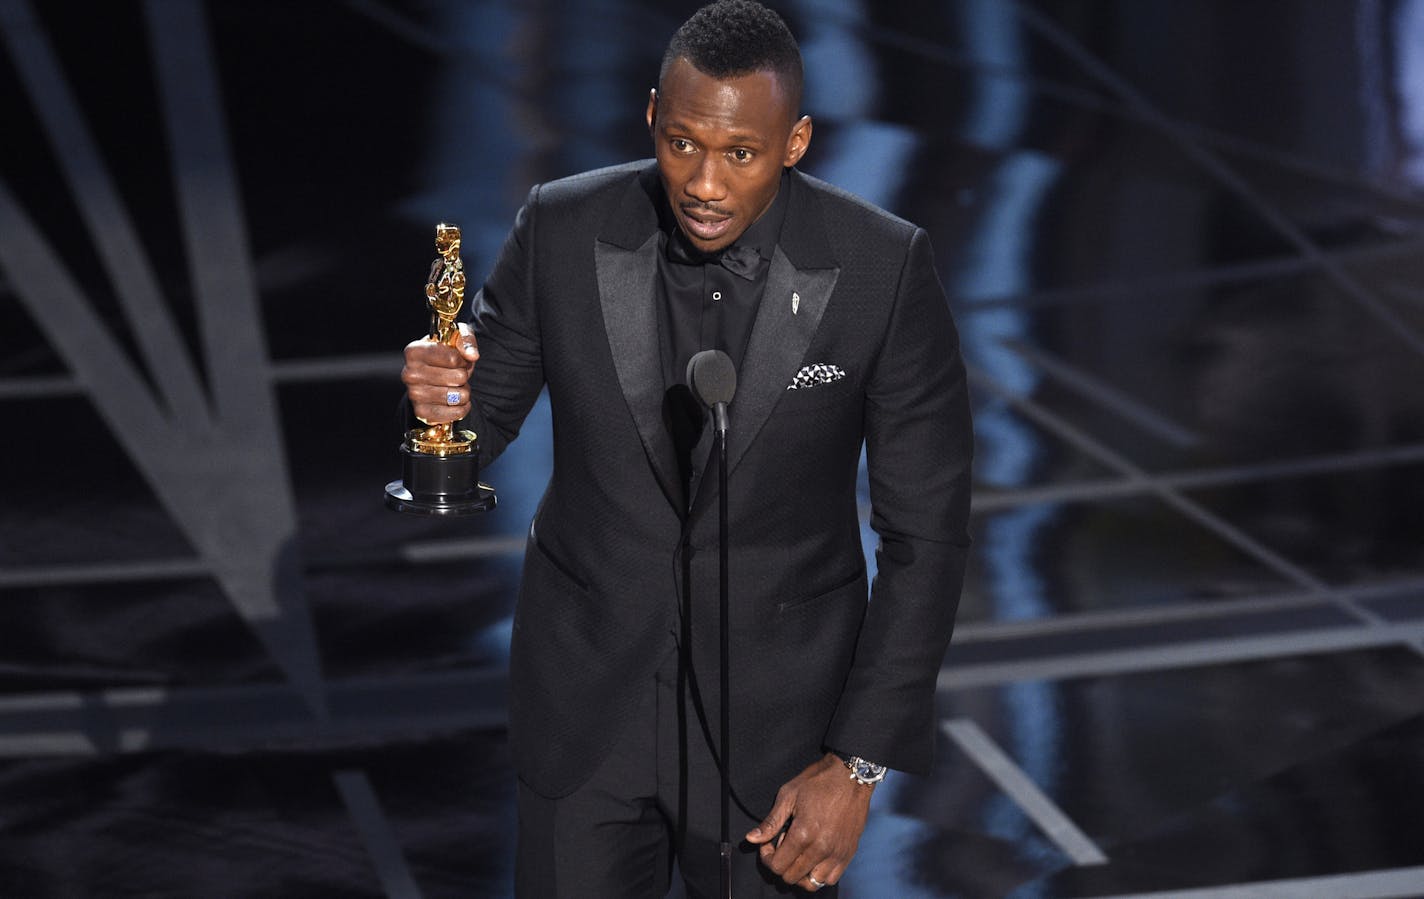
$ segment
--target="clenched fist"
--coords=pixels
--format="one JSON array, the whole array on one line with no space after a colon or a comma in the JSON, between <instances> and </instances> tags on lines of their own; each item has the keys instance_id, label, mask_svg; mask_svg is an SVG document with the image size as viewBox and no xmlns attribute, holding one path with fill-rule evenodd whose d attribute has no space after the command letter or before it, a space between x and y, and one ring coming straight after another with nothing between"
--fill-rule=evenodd
<instances>
[{"instance_id":1,"label":"clenched fist","mask_svg":"<svg viewBox=\"0 0 1424 899\"><path fill-rule=\"evenodd\" d=\"M431 425L459 421L471 411L469 381L479 353L475 336L467 324L460 323L452 345L425 337L411 342L405 348L402 375L414 413L419 420Z\"/></svg>"}]
</instances>

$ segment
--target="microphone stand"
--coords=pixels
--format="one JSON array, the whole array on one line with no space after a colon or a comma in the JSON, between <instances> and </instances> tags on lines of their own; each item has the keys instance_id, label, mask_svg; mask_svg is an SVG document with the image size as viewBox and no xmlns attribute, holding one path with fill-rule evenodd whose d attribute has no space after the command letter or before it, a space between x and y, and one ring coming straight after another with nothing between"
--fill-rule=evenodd
<instances>
[{"instance_id":1,"label":"microphone stand","mask_svg":"<svg viewBox=\"0 0 1424 899\"><path fill-rule=\"evenodd\" d=\"M730 688L729 665L730 647L729 628L728 541L728 473L726 440L727 434L726 403L719 403L713 408L719 461L719 546L720 725L719 725L721 772L720 846L722 899L732 899L731 879L732 849L730 841Z\"/></svg>"},{"instance_id":2,"label":"microphone stand","mask_svg":"<svg viewBox=\"0 0 1424 899\"><path fill-rule=\"evenodd\" d=\"M730 656L728 548L728 472L727 450L728 406L736 392L736 370L730 357L721 350L704 350L694 355L687 366L687 383L704 405L711 408L713 417L719 473L719 598L720 680L719 765L721 777L720 842L721 882L720 899L731 899L732 845L730 839L730 812L731 790L730 767Z\"/></svg>"}]
</instances>

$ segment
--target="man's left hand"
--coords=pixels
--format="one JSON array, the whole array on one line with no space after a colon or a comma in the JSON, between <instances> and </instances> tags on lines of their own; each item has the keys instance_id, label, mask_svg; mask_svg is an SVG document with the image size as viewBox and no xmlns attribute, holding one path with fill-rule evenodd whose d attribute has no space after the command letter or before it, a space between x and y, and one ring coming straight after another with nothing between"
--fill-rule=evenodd
<instances>
[{"instance_id":1,"label":"man's left hand","mask_svg":"<svg viewBox=\"0 0 1424 899\"><path fill-rule=\"evenodd\" d=\"M771 810L763 822L746 835L748 842L760 845L760 860L786 882L812 890L838 882L855 852L866 821L873 787L861 784L851 778L845 765L836 755L829 753L781 787ZM777 839L789 820L791 826Z\"/></svg>"}]
</instances>

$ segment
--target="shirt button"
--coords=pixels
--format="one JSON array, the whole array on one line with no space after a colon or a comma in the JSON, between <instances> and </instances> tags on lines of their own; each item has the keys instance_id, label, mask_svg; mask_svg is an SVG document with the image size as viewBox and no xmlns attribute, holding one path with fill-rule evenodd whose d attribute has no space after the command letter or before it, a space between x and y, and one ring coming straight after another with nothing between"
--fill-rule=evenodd
<instances>
[{"instance_id":1,"label":"shirt button","mask_svg":"<svg viewBox=\"0 0 1424 899\"><path fill-rule=\"evenodd\" d=\"M721 291L714 291L712 294L712 299L715 301L720 301L722 297Z\"/></svg>"}]
</instances>

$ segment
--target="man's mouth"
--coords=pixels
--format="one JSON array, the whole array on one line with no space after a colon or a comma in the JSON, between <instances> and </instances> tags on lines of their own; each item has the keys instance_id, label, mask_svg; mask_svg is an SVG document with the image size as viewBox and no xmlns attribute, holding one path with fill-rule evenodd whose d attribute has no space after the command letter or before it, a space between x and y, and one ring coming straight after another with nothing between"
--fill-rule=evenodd
<instances>
[{"instance_id":1,"label":"man's mouth","mask_svg":"<svg viewBox=\"0 0 1424 899\"><path fill-rule=\"evenodd\" d=\"M713 240L722 235L729 229L733 220L733 216L715 214L683 207L683 223L692 236L704 241Z\"/></svg>"}]
</instances>

